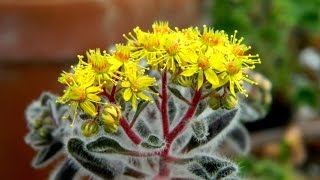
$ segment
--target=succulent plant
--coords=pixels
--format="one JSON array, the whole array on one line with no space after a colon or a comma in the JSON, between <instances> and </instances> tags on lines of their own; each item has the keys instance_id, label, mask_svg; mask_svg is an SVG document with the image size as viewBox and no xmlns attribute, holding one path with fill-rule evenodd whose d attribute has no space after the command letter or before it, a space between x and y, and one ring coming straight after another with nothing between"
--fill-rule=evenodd
<instances>
[{"instance_id":1,"label":"succulent plant","mask_svg":"<svg viewBox=\"0 0 320 180\"><path fill-rule=\"evenodd\" d=\"M26 114L28 125L30 132L26 138L26 142L39 151L33 163L33 167L41 167L46 165L59 154L64 155L64 160L51 176L51 179L72 179L79 176L87 175L93 178L114 179L134 178L139 179L205 179L228 180L241 179L238 175L238 166L233 162L217 152L220 143L224 141L229 143L240 153L248 153L248 134L240 121L244 117L248 119L256 118L255 114L250 111L243 111L244 107L249 107L248 103L242 103L242 99L237 97L239 93L247 96L243 81L255 84L246 74L248 68L254 68L254 64L261 63L257 55L245 54L249 47L244 45L235 37L236 33L230 37L222 31L216 31L205 26L202 33L196 28L181 29L171 29L166 22L157 22L152 25L153 32L145 32L138 28L134 29L135 36L129 32L129 37L125 36L128 41L126 45L120 44L116 45L116 50L109 53L98 49L87 52L86 58L79 56L79 62L76 66L72 66L72 72L63 72L58 81L67 86L62 96L58 97L49 93L45 93L28 107Z\"/></svg>"}]
</instances>

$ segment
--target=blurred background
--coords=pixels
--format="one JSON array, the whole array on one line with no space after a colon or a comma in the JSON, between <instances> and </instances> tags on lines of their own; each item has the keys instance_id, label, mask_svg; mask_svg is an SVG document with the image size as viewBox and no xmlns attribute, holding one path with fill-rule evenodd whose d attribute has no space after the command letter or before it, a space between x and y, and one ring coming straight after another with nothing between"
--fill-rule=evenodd
<instances>
[{"instance_id":1,"label":"blurred background","mask_svg":"<svg viewBox=\"0 0 320 180\"><path fill-rule=\"evenodd\" d=\"M245 43L252 46L252 53L259 53L264 64L257 66L257 71L267 78L272 82L272 100L263 107L267 113L265 117L257 121L244 123L251 132L252 148L250 155L238 158L244 175L253 179L291 179L295 177L302 179L320 179L320 72L320 0L301 1L297 0L163 0L20 0L0 0L0 113L2 117L0 129L0 140L2 144L0 148L0 179L21 179L27 177L31 179L47 179L51 167L39 170L31 169L31 161L35 153L23 140L28 130L24 118L24 112L27 105L34 99L38 98L42 91L50 91L58 94L62 92L63 87L57 83L57 78L62 70L68 69L70 65L76 62L78 54L84 54L86 50L94 48L108 49L112 44L124 42L123 33L127 33L137 26L146 29L156 20L165 20L170 22L171 27L201 26L206 24L218 29L222 29L233 35L234 30L238 30L238 36L245 36Z\"/></svg>"}]
</instances>

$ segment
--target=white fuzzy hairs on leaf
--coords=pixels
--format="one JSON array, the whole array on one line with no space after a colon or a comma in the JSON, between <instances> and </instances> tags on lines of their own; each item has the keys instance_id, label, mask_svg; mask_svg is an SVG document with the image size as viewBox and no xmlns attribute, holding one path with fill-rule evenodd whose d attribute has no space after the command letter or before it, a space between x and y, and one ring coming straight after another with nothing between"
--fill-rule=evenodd
<instances>
[{"instance_id":1,"label":"white fuzzy hairs on leaf","mask_svg":"<svg viewBox=\"0 0 320 180\"><path fill-rule=\"evenodd\" d=\"M250 150L250 139L249 134L247 130L242 124L238 123L235 125L235 129L231 130L227 136L226 140L225 138L226 143L230 144L230 145L237 154L244 155L248 154ZM234 139L230 134L233 130L237 130L241 131L241 135L242 134L244 139L241 139L245 142L239 142L239 139ZM242 145L246 146L243 149L239 143L240 143L244 143Z\"/></svg>"},{"instance_id":2,"label":"white fuzzy hairs on leaf","mask_svg":"<svg viewBox=\"0 0 320 180\"><path fill-rule=\"evenodd\" d=\"M188 144L193 135L193 129L192 131L191 127L186 127L186 129L173 141L171 151L170 151L171 153L176 155L180 155L182 153L180 153L183 148Z\"/></svg>"},{"instance_id":3,"label":"white fuzzy hairs on leaf","mask_svg":"<svg viewBox=\"0 0 320 180\"><path fill-rule=\"evenodd\" d=\"M188 153L192 153L191 154L197 153L202 151L202 149L211 149L215 150L217 147L223 140L227 135L227 133L233 129L237 124L238 120L239 121L240 116L240 112L239 109L236 113L236 114L229 124L218 134L211 140L209 142L205 143L201 146L197 147L193 149ZM204 117L209 117L207 113L208 112L204 112L205 114L202 113ZM223 109L222 111L224 111ZM208 124L210 124L209 122ZM210 133L209 131L208 133Z\"/></svg>"}]
</instances>

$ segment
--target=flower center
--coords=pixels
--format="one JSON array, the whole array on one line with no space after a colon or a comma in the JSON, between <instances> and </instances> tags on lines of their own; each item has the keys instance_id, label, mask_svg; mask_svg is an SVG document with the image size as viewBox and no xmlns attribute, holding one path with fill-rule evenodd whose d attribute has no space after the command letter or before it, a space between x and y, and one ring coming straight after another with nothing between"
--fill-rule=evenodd
<instances>
[{"instance_id":1,"label":"flower center","mask_svg":"<svg viewBox=\"0 0 320 180\"><path fill-rule=\"evenodd\" d=\"M115 53L115 57L119 60L123 62L128 62L130 57L130 51L122 50L117 50Z\"/></svg>"},{"instance_id":2,"label":"flower center","mask_svg":"<svg viewBox=\"0 0 320 180\"><path fill-rule=\"evenodd\" d=\"M145 36L142 43L143 46L147 51L152 52L156 50L156 47L157 49L160 45L159 39L154 35L149 35L151 36Z\"/></svg>"},{"instance_id":3,"label":"flower center","mask_svg":"<svg viewBox=\"0 0 320 180\"><path fill-rule=\"evenodd\" d=\"M69 92L70 99L75 101L82 102L86 99L86 92L84 88L78 87L71 87L70 91Z\"/></svg>"},{"instance_id":4,"label":"flower center","mask_svg":"<svg viewBox=\"0 0 320 180\"><path fill-rule=\"evenodd\" d=\"M178 52L179 44L176 42L173 42L169 43L169 44L167 48L166 47L166 52L170 55L174 55Z\"/></svg>"},{"instance_id":5,"label":"flower center","mask_svg":"<svg viewBox=\"0 0 320 180\"><path fill-rule=\"evenodd\" d=\"M197 61L198 65L199 68L203 70L205 70L209 68L209 58L208 58L204 56L200 56Z\"/></svg>"},{"instance_id":6,"label":"flower center","mask_svg":"<svg viewBox=\"0 0 320 180\"><path fill-rule=\"evenodd\" d=\"M216 46L222 43L224 40L222 37L216 37L213 35L208 33L204 33L206 34L203 34L202 38L205 43L211 46Z\"/></svg>"},{"instance_id":7,"label":"flower center","mask_svg":"<svg viewBox=\"0 0 320 180\"><path fill-rule=\"evenodd\" d=\"M236 74L240 71L242 66L240 61L234 62L236 61L234 61L230 62L227 66L227 72L232 75Z\"/></svg>"},{"instance_id":8,"label":"flower center","mask_svg":"<svg viewBox=\"0 0 320 180\"><path fill-rule=\"evenodd\" d=\"M133 82L131 82L131 87L132 91L137 92L138 92L140 86L139 82L135 81Z\"/></svg>"},{"instance_id":9,"label":"flower center","mask_svg":"<svg viewBox=\"0 0 320 180\"><path fill-rule=\"evenodd\" d=\"M97 72L101 72L99 73L105 72L110 65L109 64L106 59L101 59L97 60L99 59L93 60L89 59L88 62L88 63L92 65L92 68Z\"/></svg>"},{"instance_id":10,"label":"flower center","mask_svg":"<svg viewBox=\"0 0 320 180\"><path fill-rule=\"evenodd\" d=\"M243 48L239 45L234 45L232 50L233 54L238 55L236 56L240 56L244 55L244 51L245 52Z\"/></svg>"}]
</instances>

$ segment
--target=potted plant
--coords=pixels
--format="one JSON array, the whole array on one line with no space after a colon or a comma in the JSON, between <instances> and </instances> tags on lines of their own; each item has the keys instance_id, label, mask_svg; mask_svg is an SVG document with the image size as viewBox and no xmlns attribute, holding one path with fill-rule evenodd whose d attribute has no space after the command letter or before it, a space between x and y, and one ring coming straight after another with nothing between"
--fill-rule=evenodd
<instances>
[{"instance_id":1,"label":"potted plant","mask_svg":"<svg viewBox=\"0 0 320 180\"><path fill-rule=\"evenodd\" d=\"M253 69L260 61L258 55L247 54L250 47L243 44L242 39L237 39L236 32L230 36L223 31L217 30L204 26L202 31L195 27L183 29L170 28L167 22L155 22L150 31L145 31L136 26L131 34L124 35L127 44L117 44L114 49L109 52L98 49L88 51L85 56L79 55L77 64L71 67L71 71L62 73L58 81L66 86L63 95L59 97L50 93L43 93L41 97L30 105L25 114L30 131L25 141L39 151L33 162L34 167L41 167L49 163L62 152L65 156L64 160L51 176L52 179L71 179L85 174L94 177L108 179L130 178L145 179L239 179L237 165L217 153L217 145L226 138L239 151L248 152L248 137L247 132L240 122L240 118L250 119L253 110L237 95L248 95L242 82L248 82L252 85L257 84L247 76L248 70Z\"/></svg>"}]
</instances>

